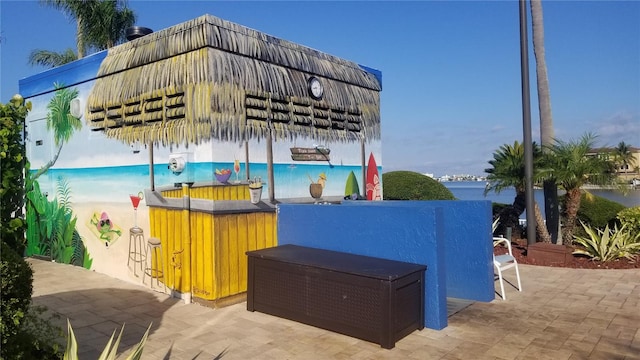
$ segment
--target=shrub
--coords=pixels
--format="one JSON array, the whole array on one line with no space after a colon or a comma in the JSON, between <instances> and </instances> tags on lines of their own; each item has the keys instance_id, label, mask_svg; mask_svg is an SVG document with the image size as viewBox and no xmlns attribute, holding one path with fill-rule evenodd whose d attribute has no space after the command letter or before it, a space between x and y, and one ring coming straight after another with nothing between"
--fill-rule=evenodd
<instances>
[{"instance_id":1,"label":"shrub","mask_svg":"<svg viewBox=\"0 0 640 360\"><path fill-rule=\"evenodd\" d=\"M615 224L617 214L625 208L625 206L618 203L593 194L582 193L580 207L578 211L578 220L585 223L594 228L603 229L608 225L611 227Z\"/></svg>"},{"instance_id":2,"label":"shrub","mask_svg":"<svg viewBox=\"0 0 640 360\"><path fill-rule=\"evenodd\" d=\"M60 358L56 341L62 333L60 329L50 324L50 319L43 319L44 307L36 306L31 306L33 272L29 264L8 245L2 241L1 248L0 274L1 278L1 314L0 331L2 335L2 341L0 349L0 359L30 359L47 360Z\"/></svg>"},{"instance_id":3,"label":"shrub","mask_svg":"<svg viewBox=\"0 0 640 360\"><path fill-rule=\"evenodd\" d=\"M640 206L634 207L624 209L618 213L617 218L620 222L622 226L626 226L627 230L632 233L640 233Z\"/></svg>"},{"instance_id":4,"label":"shrub","mask_svg":"<svg viewBox=\"0 0 640 360\"><path fill-rule=\"evenodd\" d=\"M448 188L437 181L429 177L416 172L406 171L394 171L392 172L383 173L382 177L383 187L383 198L386 200L457 200Z\"/></svg>"},{"instance_id":5,"label":"shrub","mask_svg":"<svg viewBox=\"0 0 640 360\"><path fill-rule=\"evenodd\" d=\"M583 229L589 235L584 237L577 235L574 236L574 242L584 247L583 249L577 248L572 254L586 255L590 257L594 260L599 260L603 262L611 261L621 258L634 259L636 254L640 251L640 233L631 233L624 226L618 230L617 224L611 231L607 224L604 230L595 229L581 222Z\"/></svg>"},{"instance_id":6,"label":"shrub","mask_svg":"<svg viewBox=\"0 0 640 360\"><path fill-rule=\"evenodd\" d=\"M20 348L18 337L21 327L28 312L31 302L33 273L29 264L8 245L3 240L1 244L0 265L1 298L0 300L1 314L0 331L2 335L2 344L0 352L0 356L5 359L18 359L25 350Z\"/></svg>"},{"instance_id":7,"label":"shrub","mask_svg":"<svg viewBox=\"0 0 640 360\"><path fill-rule=\"evenodd\" d=\"M0 186L0 230L0 239L21 255L23 254L25 246L25 239L24 234L26 226L22 210L25 202L24 169L26 164L26 157L24 141L22 141L24 125L26 116L31 107L31 102L25 103L21 96L15 95L8 104L0 104L0 173L2 174Z\"/></svg>"}]
</instances>

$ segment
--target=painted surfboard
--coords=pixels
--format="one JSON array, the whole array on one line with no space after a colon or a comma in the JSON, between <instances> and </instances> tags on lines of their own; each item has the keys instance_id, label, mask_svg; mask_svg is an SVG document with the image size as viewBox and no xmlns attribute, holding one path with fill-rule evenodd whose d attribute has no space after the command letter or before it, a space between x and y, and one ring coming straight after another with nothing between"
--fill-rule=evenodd
<instances>
[{"instance_id":1,"label":"painted surfboard","mask_svg":"<svg viewBox=\"0 0 640 360\"><path fill-rule=\"evenodd\" d=\"M370 155L368 161L366 176L366 192L367 200L380 200L382 199L380 179L379 176L376 162L372 152Z\"/></svg>"},{"instance_id":2,"label":"painted surfboard","mask_svg":"<svg viewBox=\"0 0 640 360\"><path fill-rule=\"evenodd\" d=\"M354 194L360 194L360 192L358 182L354 172L352 170L348 175L345 187L345 196L351 196Z\"/></svg>"}]
</instances>

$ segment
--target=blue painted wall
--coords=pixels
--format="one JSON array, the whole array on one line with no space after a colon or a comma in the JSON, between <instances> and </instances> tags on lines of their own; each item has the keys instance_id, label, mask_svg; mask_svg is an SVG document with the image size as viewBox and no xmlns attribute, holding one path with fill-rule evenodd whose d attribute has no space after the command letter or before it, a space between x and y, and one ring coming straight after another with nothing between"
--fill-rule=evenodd
<instances>
[{"instance_id":1,"label":"blue painted wall","mask_svg":"<svg viewBox=\"0 0 640 360\"><path fill-rule=\"evenodd\" d=\"M446 296L465 298L482 301L491 301L494 297L491 232L491 206L489 201L439 201L435 202L413 201L390 201L374 202L354 201L336 205L308 205L282 204L278 206L278 245L292 244L339 251L427 265L425 291L425 327L440 330L447 326Z\"/></svg>"},{"instance_id":2,"label":"blue painted wall","mask_svg":"<svg viewBox=\"0 0 640 360\"><path fill-rule=\"evenodd\" d=\"M280 204L278 208L278 245L293 244L402 261L427 265L425 289L425 326L434 329L441 329L447 326L446 297L444 266L444 248L438 240L443 229L442 209L421 207L375 206L308 205Z\"/></svg>"},{"instance_id":3,"label":"blue painted wall","mask_svg":"<svg viewBox=\"0 0 640 360\"><path fill-rule=\"evenodd\" d=\"M25 98L29 98L53 91L55 90L54 85L56 83L65 85L67 87L73 87L85 82L95 80L100 66L107 54L107 50L92 54L83 58L61 66L51 69L45 71L23 79L19 80L19 92Z\"/></svg>"},{"instance_id":4,"label":"blue painted wall","mask_svg":"<svg viewBox=\"0 0 640 360\"><path fill-rule=\"evenodd\" d=\"M487 302L492 301L495 297L493 265L492 261L493 251L491 225L492 213L490 201L465 201L454 200L450 201L384 201L385 206L443 208L443 227L444 231L442 239L445 253L446 279L446 292L448 297ZM376 206L381 202L345 201L342 205L363 206Z\"/></svg>"}]
</instances>

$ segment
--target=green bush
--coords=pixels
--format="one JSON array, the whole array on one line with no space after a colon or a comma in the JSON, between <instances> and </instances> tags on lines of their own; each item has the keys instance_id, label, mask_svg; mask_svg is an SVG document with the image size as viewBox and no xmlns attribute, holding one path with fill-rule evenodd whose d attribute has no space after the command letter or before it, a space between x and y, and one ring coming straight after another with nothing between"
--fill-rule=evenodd
<instances>
[{"instance_id":1,"label":"green bush","mask_svg":"<svg viewBox=\"0 0 640 360\"><path fill-rule=\"evenodd\" d=\"M394 171L382 174L383 190L383 198L386 200L457 200L449 189L437 181L429 177L416 172L406 171Z\"/></svg>"},{"instance_id":2,"label":"green bush","mask_svg":"<svg viewBox=\"0 0 640 360\"><path fill-rule=\"evenodd\" d=\"M581 199L580 207L578 211L578 220L594 228L603 229L608 225L612 228L616 221L617 214L625 208L625 206L616 202L604 198L596 195L583 193Z\"/></svg>"},{"instance_id":3,"label":"green bush","mask_svg":"<svg viewBox=\"0 0 640 360\"><path fill-rule=\"evenodd\" d=\"M0 229L0 239L21 255L24 253L25 243L25 232L26 226L22 209L24 208L25 200L24 170L26 162L25 146L22 140L26 115L31 108L31 102L25 104L23 98L16 94L8 104L0 104L0 171L2 175L0 185Z\"/></svg>"},{"instance_id":4,"label":"green bush","mask_svg":"<svg viewBox=\"0 0 640 360\"><path fill-rule=\"evenodd\" d=\"M629 232L634 233L640 233L640 206L636 207L627 208L622 210L618 213L617 218L620 222L622 226L626 226Z\"/></svg>"},{"instance_id":5,"label":"green bush","mask_svg":"<svg viewBox=\"0 0 640 360\"><path fill-rule=\"evenodd\" d=\"M8 245L2 241L1 248L0 274L1 278L1 314L0 331L2 335L2 341L0 349L0 359L5 360L31 359L46 360L60 358L60 353L56 342L62 334L62 330L50 324L50 319L44 319L43 315L46 309L39 306L31 306L33 272L29 264Z\"/></svg>"},{"instance_id":6,"label":"green bush","mask_svg":"<svg viewBox=\"0 0 640 360\"><path fill-rule=\"evenodd\" d=\"M4 241L1 243L0 266L1 297L0 301L1 313L0 331L2 335L2 344L0 352L0 356L4 359L17 359L26 349L19 349L18 335L21 331L21 327L28 312L31 302L33 273L29 264L8 245Z\"/></svg>"}]
</instances>

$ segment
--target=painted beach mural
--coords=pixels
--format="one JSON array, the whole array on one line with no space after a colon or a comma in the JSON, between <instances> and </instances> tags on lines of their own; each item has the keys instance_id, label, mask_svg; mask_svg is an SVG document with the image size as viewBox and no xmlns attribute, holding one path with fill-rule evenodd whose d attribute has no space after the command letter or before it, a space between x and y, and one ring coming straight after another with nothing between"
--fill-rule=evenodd
<instances>
[{"instance_id":1,"label":"painted beach mural","mask_svg":"<svg viewBox=\"0 0 640 360\"><path fill-rule=\"evenodd\" d=\"M277 245L274 210L279 202L329 203L354 199L381 200L380 110L381 72L211 16L206 15L147 35L77 61L22 80L19 91L34 106L27 120L27 147L32 183L27 199L28 241L27 255L37 255L80 266L134 282L141 282L140 270L150 270L178 295L214 301L242 293L246 288L245 251ZM146 258L146 239L159 238L163 249L163 258ZM131 246L135 228L142 230L144 241L136 248ZM141 254L140 263L130 261L133 251ZM261 191L256 201L249 195L257 188Z\"/></svg>"}]
</instances>

